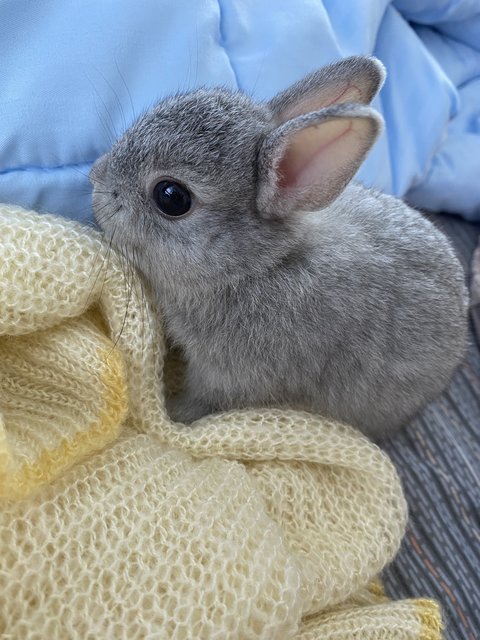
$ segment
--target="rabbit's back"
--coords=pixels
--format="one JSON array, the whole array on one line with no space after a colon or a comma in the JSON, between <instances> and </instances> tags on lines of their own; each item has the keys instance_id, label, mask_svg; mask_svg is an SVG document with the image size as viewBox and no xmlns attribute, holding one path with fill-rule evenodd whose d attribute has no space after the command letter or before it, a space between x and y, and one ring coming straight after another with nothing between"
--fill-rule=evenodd
<instances>
[{"instance_id":1,"label":"rabbit's back","mask_svg":"<svg viewBox=\"0 0 480 640\"><path fill-rule=\"evenodd\" d=\"M331 393L327 403L333 410L341 406L343 419L357 424L366 432L377 436L402 423L443 389L462 357L465 344L467 299L463 270L450 244L443 234L419 213L395 198L368 190L358 185L351 185L328 210L316 214L316 247L314 252L317 275L322 279L322 293L317 300L325 309L325 322L338 327L336 346L331 351ZM312 393L313 407L318 405Z\"/></svg>"}]
</instances>

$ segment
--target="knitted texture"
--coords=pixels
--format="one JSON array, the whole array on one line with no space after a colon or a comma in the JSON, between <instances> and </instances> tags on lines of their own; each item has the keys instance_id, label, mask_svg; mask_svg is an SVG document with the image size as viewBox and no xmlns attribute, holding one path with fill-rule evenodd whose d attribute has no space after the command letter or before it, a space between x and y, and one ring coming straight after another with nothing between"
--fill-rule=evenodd
<instances>
[{"instance_id":1,"label":"knitted texture","mask_svg":"<svg viewBox=\"0 0 480 640\"><path fill-rule=\"evenodd\" d=\"M148 295L128 266L104 244L97 233L70 222L4 205L0 209L0 497L0 635L13 639L58 638L260 639L439 639L440 617L435 603L419 600L389 602L372 580L395 554L405 529L406 507L397 473L384 453L352 428L307 413L277 410L237 411L204 418L189 429L171 422L164 408L165 341Z\"/></svg>"}]
</instances>

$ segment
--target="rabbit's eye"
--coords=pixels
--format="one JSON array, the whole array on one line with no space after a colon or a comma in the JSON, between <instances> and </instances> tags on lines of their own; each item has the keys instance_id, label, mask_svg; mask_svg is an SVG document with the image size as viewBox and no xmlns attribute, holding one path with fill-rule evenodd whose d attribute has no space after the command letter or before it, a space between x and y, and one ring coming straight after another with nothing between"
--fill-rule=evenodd
<instances>
[{"instance_id":1,"label":"rabbit's eye","mask_svg":"<svg viewBox=\"0 0 480 640\"><path fill-rule=\"evenodd\" d=\"M190 210L192 202L192 198L188 189L181 184L170 180L161 180L153 187L152 197L159 210L165 215L171 217L177 217L185 215Z\"/></svg>"}]
</instances>

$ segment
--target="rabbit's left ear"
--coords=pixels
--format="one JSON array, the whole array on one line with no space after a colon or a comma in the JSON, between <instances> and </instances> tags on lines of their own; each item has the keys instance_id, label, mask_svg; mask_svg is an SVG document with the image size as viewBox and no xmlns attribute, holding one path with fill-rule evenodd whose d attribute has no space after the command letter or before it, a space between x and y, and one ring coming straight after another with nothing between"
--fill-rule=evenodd
<instances>
[{"instance_id":1,"label":"rabbit's left ear","mask_svg":"<svg viewBox=\"0 0 480 640\"><path fill-rule=\"evenodd\" d=\"M257 204L259 212L265 216L283 216L296 211L313 211L327 206L338 196L355 174L382 129L383 120L377 112L361 103L369 103L385 79L383 67L375 58L348 58L309 76L275 98L269 103L275 128L267 135L260 148L258 156L258 181Z\"/></svg>"},{"instance_id":2,"label":"rabbit's left ear","mask_svg":"<svg viewBox=\"0 0 480 640\"><path fill-rule=\"evenodd\" d=\"M365 56L352 56L326 66L308 75L276 96L268 103L273 115L274 122L279 125L293 118L337 104L350 103L369 104L383 85L386 73L383 65L377 58Z\"/></svg>"}]
</instances>

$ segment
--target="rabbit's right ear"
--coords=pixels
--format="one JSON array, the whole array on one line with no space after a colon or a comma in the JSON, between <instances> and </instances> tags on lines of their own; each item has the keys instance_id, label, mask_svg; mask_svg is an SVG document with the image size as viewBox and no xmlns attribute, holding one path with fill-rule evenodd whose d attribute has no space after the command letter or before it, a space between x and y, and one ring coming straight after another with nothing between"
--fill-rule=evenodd
<instances>
[{"instance_id":1,"label":"rabbit's right ear","mask_svg":"<svg viewBox=\"0 0 480 640\"><path fill-rule=\"evenodd\" d=\"M354 57L329 66L311 75L277 96L269 103L275 128L267 134L258 152L257 206L261 215L281 217L295 211L314 211L327 206L338 196L355 174L382 129L383 120L379 114L364 104L371 100L382 84L384 77L383 65L374 58Z\"/></svg>"},{"instance_id":2,"label":"rabbit's right ear","mask_svg":"<svg viewBox=\"0 0 480 640\"><path fill-rule=\"evenodd\" d=\"M382 129L383 120L379 114L369 107L353 104L341 104L302 116L289 121L269 134L263 142L258 155L257 204L259 213L265 217L284 217L298 211L315 211L326 207L337 198L355 174Z\"/></svg>"}]
</instances>

